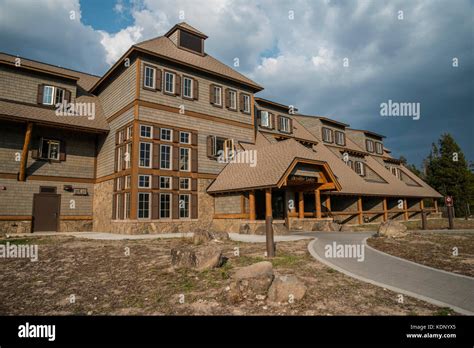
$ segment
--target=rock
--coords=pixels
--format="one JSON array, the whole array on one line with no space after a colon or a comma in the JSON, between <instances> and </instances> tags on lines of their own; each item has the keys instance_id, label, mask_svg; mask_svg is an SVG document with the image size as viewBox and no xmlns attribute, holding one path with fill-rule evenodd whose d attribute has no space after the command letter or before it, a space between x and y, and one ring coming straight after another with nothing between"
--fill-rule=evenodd
<instances>
[{"instance_id":1,"label":"rock","mask_svg":"<svg viewBox=\"0 0 474 348\"><path fill-rule=\"evenodd\" d=\"M398 237L402 236L406 234L407 228L406 226L398 222L393 220L388 220L390 221L382 222L380 225L378 229L378 236L394 237Z\"/></svg>"},{"instance_id":2,"label":"rock","mask_svg":"<svg viewBox=\"0 0 474 348\"><path fill-rule=\"evenodd\" d=\"M273 224L273 230L275 235L287 235L289 234L289 230L288 229L285 225L281 223L276 223L278 224Z\"/></svg>"},{"instance_id":3,"label":"rock","mask_svg":"<svg viewBox=\"0 0 474 348\"><path fill-rule=\"evenodd\" d=\"M249 224L245 223L247 224L241 224L239 230L239 234L250 234L250 228Z\"/></svg>"},{"instance_id":4,"label":"rock","mask_svg":"<svg viewBox=\"0 0 474 348\"><path fill-rule=\"evenodd\" d=\"M353 226L345 224L343 224L342 226L341 224L341 228L340 231L343 232L351 232L355 230Z\"/></svg>"},{"instance_id":5,"label":"rock","mask_svg":"<svg viewBox=\"0 0 474 348\"><path fill-rule=\"evenodd\" d=\"M233 275L233 280L230 284L227 296L230 302L234 303L238 302L244 298L250 298L254 299L258 295L265 296L273 280L273 267L271 263L267 261L263 261L240 269Z\"/></svg>"},{"instance_id":6,"label":"rock","mask_svg":"<svg viewBox=\"0 0 474 348\"><path fill-rule=\"evenodd\" d=\"M224 259L222 256L222 251L219 247L215 246L203 246L205 247L195 248L195 249L187 247L181 248L173 248L171 251L171 262L173 267L180 268L187 268L199 270L199 271L212 268L219 267L224 263Z\"/></svg>"},{"instance_id":7,"label":"rock","mask_svg":"<svg viewBox=\"0 0 474 348\"><path fill-rule=\"evenodd\" d=\"M302 299L304 297L306 290L306 286L294 276L277 276L273 281L268 291L268 301L273 302L279 303L292 301L291 299L295 301Z\"/></svg>"},{"instance_id":8,"label":"rock","mask_svg":"<svg viewBox=\"0 0 474 348\"><path fill-rule=\"evenodd\" d=\"M194 245L198 245L206 243L212 240L213 238L211 234L211 233L206 230L202 229L198 229L194 231L193 236L193 243Z\"/></svg>"},{"instance_id":9,"label":"rock","mask_svg":"<svg viewBox=\"0 0 474 348\"><path fill-rule=\"evenodd\" d=\"M273 277L273 267L271 262L267 261L262 261L242 268L236 271L234 275L234 279L239 280L253 278L257 278L270 276Z\"/></svg>"},{"instance_id":10,"label":"rock","mask_svg":"<svg viewBox=\"0 0 474 348\"><path fill-rule=\"evenodd\" d=\"M229 234L227 232L219 231L213 231L209 232L213 240L223 241L230 240Z\"/></svg>"},{"instance_id":11,"label":"rock","mask_svg":"<svg viewBox=\"0 0 474 348\"><path fill-rule=\"evenodd\" d=\"M340 231L341 229L341 225L332 221L328 220L322 220L324 221L319 221L314 224L312 230L313 231L331 232Z\"/></svg>"},{"instance_id":12,"label":"rock","mask_svg":"<svg viewBox=\"0 0 474 348\"><path fill-rule=\"evenodd\" d=\"M258 235L266 235L266 224L260 224L256 227L255 232L255 234Z\"/></svg>"}]
</instances>

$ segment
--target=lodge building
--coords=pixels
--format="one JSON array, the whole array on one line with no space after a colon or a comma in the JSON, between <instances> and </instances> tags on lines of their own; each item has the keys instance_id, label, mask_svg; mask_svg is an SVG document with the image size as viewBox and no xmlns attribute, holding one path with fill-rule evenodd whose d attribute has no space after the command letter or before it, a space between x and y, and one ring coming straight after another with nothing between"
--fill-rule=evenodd
<instances>
[{"instance_id":1,"label":"lodge building","mask_svg":"<svg viewBox=\"0 0 474 348\"><path fill-rule=\"evenodd\" d=\"M206 35L184 22L172 27L165 35L133 45L103 76L96 76L0 52L0 230L7 233L35 231L105 231L123 233L152 233L186 231L210 227L238 232L244 224L255 234L267 215L273 217L275 230L282 233L295 228L311 228L311 224L320 219L333 219L345 224L359 224L396 219L405 220L419 218L422 208L434 217L438 213L437 201L441 196L393 157L384 145L384 136L371 131L354 129L347 124L324 117L302 114L295 108L256 96L263 87L209 55L205 49ZM69 115L58 113L57 103L75 106L75 110L93 110L93 114ZM255 164L231 160L237 151L255 154Z\"/></svg>"}]
</instances>

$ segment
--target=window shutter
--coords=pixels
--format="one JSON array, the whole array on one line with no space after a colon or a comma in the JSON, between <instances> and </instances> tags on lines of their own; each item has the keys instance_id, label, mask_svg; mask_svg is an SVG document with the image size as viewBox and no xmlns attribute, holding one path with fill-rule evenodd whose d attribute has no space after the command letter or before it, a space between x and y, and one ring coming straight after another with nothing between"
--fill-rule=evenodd
<instances>
[{"instance_id":1,"label":"window shutter","mask_svg":"<svg viewBox=\"0 0 474 348\"><path fill-rule=\"evenodd\" d=\"M157 175L153 175L152 178L152 189L159 189L159 176Z\"/></svg>"},{"instance_id":2,"label":"window shutter","mask_svg":"<svg viewBox=\"0 0 474 348\"><path fill-rule=\"evenodd\" d=\"M191 190L193 191L197 191L197 187L198 181L197 183L197 178L192 178L191 181Z\"/></svg>"},{"instance_id":3,"label":"window shutter","mask_svg":"<svg viewBox=\"0 0 474 348\"><path fill-rule=\"evenodd\" d=\"M153 126L153 139L158 140L160 139L160 128L157 126Z\"/></svg>"},{"instance_id":4,"label":"window shutter","mask_svg":"<svg viewBox=\"0 0 474 348\"><path fill-rule=\"evenodd\" d=\"M193 132L191 135L191 144L195 146L198 145L198 134Z\"/></svg>"},{"instance_id":5,"label":"window shutter","mask_svg":"<svg viewBox=\"0 0 474 348\"><path fill-rule=\"evenodd\" d=\"M261 126L261 112L260 110L256 110L256 114L257 124L259 126Z\"/></svg>"},{"instance_id":6,"label":"window shutter","mask_svg":"<svg viewBox=\"0 0 474 348\"><path fill-rule=\"evenodd\" d=\"M289 133L293 133L293 119L291 118L289 118Z\"/></svg>"},{"instance_id":7,"label":"window shutter","mask_svg":"<svg viewBox=\"0 0 474 348\"><path fill-rule=\"evenodd\" d=\"M197 219L198 217L198 195L194 193L191 196L191 218L193 219Z\"/></svg>"},{"instance_id":8,"label":"window shutter","mask_svg":"<svg viewBox=\"0 0 474 348\"><path fill-rule=\"evenodd\" d=\"M177 130L173 130L173 141L174 143L178 143L179 141L179 131Z\"/></svg>"},{"instance_id":9,"label":"window shutter","mask_svg":"<svg viewBox=\"0 0 474 348\"><path fill-rule=\"evenodd\" d=\"M199 92L199 84L197 79L193 79L193 98L194 100L198 100Z\"/></svg>"},{"instance_id":10,"label":"window shutter","mask_svg":"<svg viewBox=\"0 0 474 348\"><path fill-rule=\"evenodd\" d=\"M181 76L177 74L175 74L175 94L176 96L180 96L181 94Z\"/></svg>"},{"instance_id":11,"label":"window shutter","mask_svg":"<svg viewBox=\"0 0 474 348\"><path fill-rule=\"evenodd\" d=\"M61 141L60 144L60 153L59 160L62 161L66 161L66 143L63 141Z\"/></svg>"},{"instance_id":12,"label":"window shutter","mask_svg":"<svg viewBox=\"0 0 474 348\"><path fill-rule=\"evenodd\" d=\"M244 110L244 95L245 94L241 93L239 95L239 108L242 113Z\"/></svg>"},{"instance_id":13,"label":"window shutter","mask_svg":"<svg viewBox=\"0 0 474 348\"><path fill-rule=\"evenodd\" d=\"M191 148L191 171L193 172L197 172L198 170L198 152L197 148L193 148L192 150Z\"/></svg>"},{"instance_id":14,"label":"window shutter","mask_svg":"<svg viewBox=\"0 0 474 348\"><path fill-rule=\"evenodd\" d=\"M45 84L39 84L38 86L37 99L37 103L42 105L43 101L44 85Z\"/></svg>"},{"instance_id":15,"label":"window shutter","mask_svg":"<svg viewBox=\"0 0 474 348\"><path fill-rule=\"evenodd\" d=\"M172 166L173 170L178 171L179 169L179 147L175 146L173 147L172 148Z\"/></svg>"},{"instance_id":16,"label":"window shutter","mask_svg":"<svg viewBox=\"0 0 474 348\"><path fill-rule=\"evenodd\" d=\"M225 90L225 106L226 108L230 108L230 91L227 87Z\"/></svg>"},{"instance_id":17,"label":"window shutter","mask_svg":"<svg viewBox=\"0 0 474 348\"><path fill-rule=\"evenodd\" d=\"M214 84L210 84L210 89L209 93L210 97L210 103L213 104L214 104L215 97Z\"/></svg>"},{"instance_id":18,"label":"window shutter","mask_svg":"<svg viewBox=\"0 0 474 348\"><path fill-rule=\"evenodd\" d=\"M155 89L159 91L161 91L162 87L162 70L160 69L156 69L156 78Z\"/></svg>"},{"instance_id":19,"label":"window shutter","mask_svg":"<svg viewBox=\"0 0 474 348\"><path fill-rule=\"evenodd\" d=\"M112 208L112 219L115 220L116 218L117 213L116 210L116 206L117 194L115 194L113 195Z\"/></svg>"},{"instance_id":20,"label":"window shutter","mask_svg":"<svg viewBox=\"0 0 474 348\"><path fill-rule=\"evenodd\" d=\"M175 192L172 196L172 218L174 219L178 219L179 217L179 195L176 193Z\"/></svg>"},{"instance_id":21,"label":"window shutter","mask_svg":"<svg viewBox=\"0 0 474 348\"><path fill-rule=\"evenodd\" d=\"M215 155L215 147L214 149L215 143L215 136L211 135L208 135L207 138L207 156L211 158L213 158Z\"/></svg>"},{"instance_id":22,"label":"window shutter","mask_svg":"<svg viewBox=\"0 0 474 348\"><path fill-rule=\"evenodd\" d=\"M71 101L71 91L67 90L65 90L65 99L69 104Z\"/></svg>"},{"instance_id":23,"label":"window shutter","mask_svg":"<svg viewBox=\"0 0 474 348\"><path fill-rule=\"evenodd\" d=\"M159 193L152 193L152 219L159 219ZM155 177L154 175L153 180ZM157 175L156 178L158 178Z\"/></svg>"},{"instance_id":24,"label":"window shutter","mask_svg":"<svg viewBox=\"0 0 474 348\"><path fill-rule=\"evenodd\" d=\"M277 118L274 114L270 114L271 123L271 128L274 129L281 130L280 125L280 116L277 116Z\"/></svg>"},{"instance_id":25,"label":"window shutter","mask_svg":"<svg viewBox=\"0 0 474 348\"><path fill-rule=\"evenodd\" d=\"M159 169L160 167L160 145L158 144L153 144L153 152L152 167L155 169Z\"/></svg>"}]
</instances>

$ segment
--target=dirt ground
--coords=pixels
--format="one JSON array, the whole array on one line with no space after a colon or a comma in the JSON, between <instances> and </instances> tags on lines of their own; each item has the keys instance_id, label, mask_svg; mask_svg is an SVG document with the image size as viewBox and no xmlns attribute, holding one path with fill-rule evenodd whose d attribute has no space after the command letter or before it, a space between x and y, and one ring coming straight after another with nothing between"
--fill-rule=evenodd
<instances>
[{"instance_id":1,"label":"dirt ground","mask_svg":"<svg viewBox=\"0 0 474 348\"><path fill-rule=\"evenodd\" d=\"M221 244L228 259L223 267L207 271L175 270L170 267L170 248L188 243L186 239L164 240L107 241L79 239L71 237L38 237L15 241L19 244L38 244L40 259L36 262L24 259L0 258L0 314L5 315L228 315L449 315L454 313L449 309L443 308L405 296L404 303L398 303L398 294L348 277L325 266L312 258L307 251L308 241L277 243L277 256L272 261L276 274L295 274L309 288L303 299L292 304L270 305L264 300L248 299L236 305L229 304L224 290L237 268L264 260L265 244L246 244L230 241ZM240 256L235 255L236 247Z\"/></svg>"},{"instance_id":2,"label":"dirt ground","mask_svg":"<svg viewBox=\"0 0 474 348\"><path fill-rule=\"evenodd\" d=\"M391 238L373 237L368 239L368 244L373 247L386 253L432 267L456 273L474 277L474 233L458 233L448 232L444 233L422 232L410 232L406 236L398 238Z\"/></svg>"}]
</instances>

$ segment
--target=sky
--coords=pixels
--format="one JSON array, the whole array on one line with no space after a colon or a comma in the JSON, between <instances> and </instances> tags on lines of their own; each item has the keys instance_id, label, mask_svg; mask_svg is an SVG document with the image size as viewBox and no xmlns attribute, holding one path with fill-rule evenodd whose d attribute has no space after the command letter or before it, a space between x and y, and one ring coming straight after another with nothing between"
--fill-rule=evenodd
<instances>
[{"instance_id":1,"label":"sky","mask_svg":"<svg viewBox=\"0 0 474 348\"><path fill-rule=\"evenodd\" d=\"M295 105L302 114L326 116L350 124L352 128L366 129L385 135L385 144L396 157L403 155L411 162L419 166L441 134L447 132L452 134L470 161L474 161L474 7L473 0L300 0L294 1L272 0L170 0L0 0L0 51L99 75L103 74L132 44L165 34L175 23L185 21L209 36L205 43L206 52L232 67L237 57L240 65L234 68L266 88L257 95L285 104ZM381 116L381 103L409 103L420 110L419 117Z\"/></svg>"}]
</instances>

